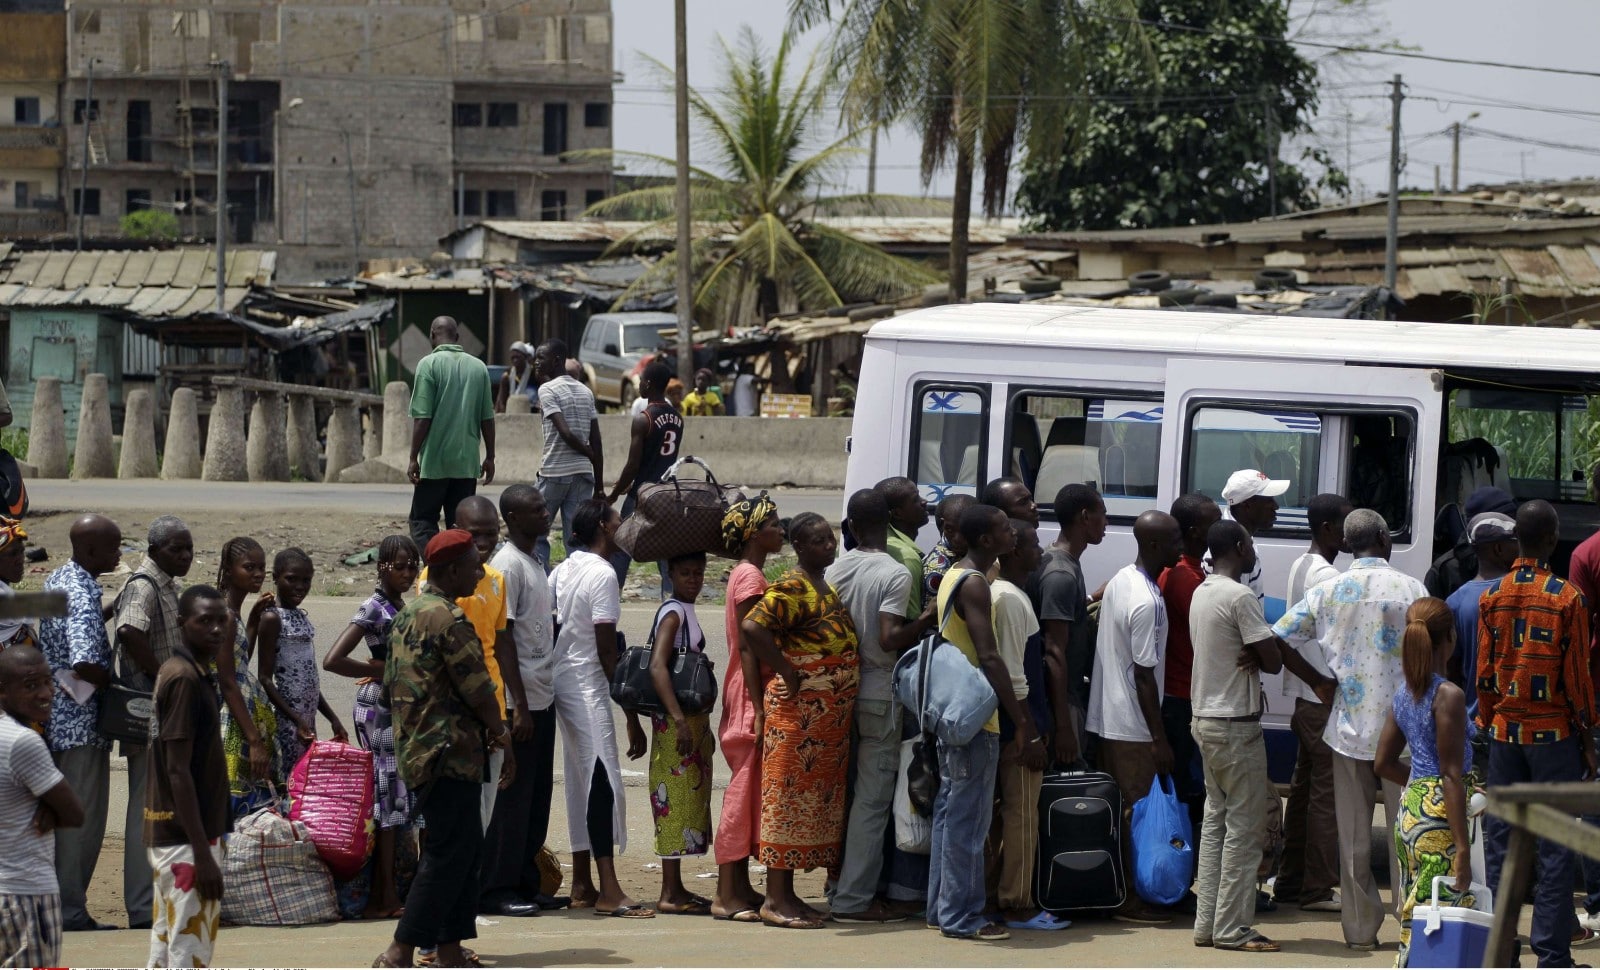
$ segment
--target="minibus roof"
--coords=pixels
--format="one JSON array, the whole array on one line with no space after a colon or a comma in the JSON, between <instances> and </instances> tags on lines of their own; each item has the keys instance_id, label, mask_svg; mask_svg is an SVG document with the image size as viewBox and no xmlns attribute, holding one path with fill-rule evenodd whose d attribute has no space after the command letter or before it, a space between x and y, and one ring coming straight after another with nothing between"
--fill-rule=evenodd
<instances>
[{"instance_id":1,"label":"minibus roof","mask_svg":"<svg viewBox=\"0 0 1600 970\"><path fill-rule=\"evenodd\" d=\"M1453 368L1533 370L1600 377L1600 331L1551 328L1270 316L1146 309L986 303L925 308L875 323L868 335L868 342L907 341L1013 347L1024 350L1043 348L1134 350L1196 356Z\"/></svg>"}]
</instances>

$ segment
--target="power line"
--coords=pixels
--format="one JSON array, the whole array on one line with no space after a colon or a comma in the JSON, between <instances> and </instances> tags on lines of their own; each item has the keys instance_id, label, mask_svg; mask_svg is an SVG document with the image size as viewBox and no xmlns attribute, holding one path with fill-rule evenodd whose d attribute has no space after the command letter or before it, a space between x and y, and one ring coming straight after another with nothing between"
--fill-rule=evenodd
<instances>
[{"instance_id":1,"label":"power line","mask_svg":"<svg viewBox=\"0 0 1600 970\"><path fill-rule=\"evenodd\" d=\"M1474 126L1462 125L1462 133L1503 141L1583 154L1600 155L1600 147L1558 142L1522 136L1485 129Z\"/></svg>"}]
</instances>

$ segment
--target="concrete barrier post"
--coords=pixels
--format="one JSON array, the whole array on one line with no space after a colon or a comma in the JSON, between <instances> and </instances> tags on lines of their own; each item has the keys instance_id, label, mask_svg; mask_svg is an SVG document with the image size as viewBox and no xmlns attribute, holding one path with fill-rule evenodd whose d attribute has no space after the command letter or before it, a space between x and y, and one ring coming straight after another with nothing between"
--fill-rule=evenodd
<instances>
[{"instance_id":1,"label":"concrete barrier post","mask_svg":"<svg viewBox=\"0 0 1600 970\"><path fill-rule=\"evenodd\" d=\"M315 420L315 400L306 394L290 394L288 401L287 452L289 466L307 481L321 481L321 460Z\"/></svg>"},{"instance_id":2,"label":"concrete barrier post","mask_svg":"<svg viewBox=\"0 0 1600 970\"><path fill-rule=\"evenodd\" d=\"M247 473L250 481L288 481L291 475L287 451L286 430L282 395L271 392L257 393L251 410L246 445Z\"/></svg>"},{"instance_id":3,"label":"concrete barrier post","mask_svg":"<svg viewBox=\"0 0 1600 970\"><path fill-rule=\"evenodd\" d=\"M39 478L66 478L69 467L60 379L56 377L42 377L36 380L29 436L29 448L25 459L37 468Z\"/></svg>"},{"instance_id":4,"label":"concrete barrier post","mask_svg":"<svg viewBox=\"0 0 1600 970\"><path fill-rule=\"evenodd\" d=\"M402 381L387 383L384 392L382 454L393 456L409 456L412 422L409 413L411 393L409 385Z\"/></svg>"},{"instance_id":5,"label":"concrete barrier post","mask_svg":"<svg viewBox=\"0 0 1600 970\"><path fill-rule=\"evenodd\" d=\"M363 456L364 460L376 459L381 455L384 435L384 409L380 406L369 406L366 410L366 416L363 433Z\"/></svg>"},{"instance_id":6,"label":"concrete barrier post","mask_svg":"<svg viewBox=\"0 0 1600 970\"><path fill-rule=\"evenodd\" d=\"M327 482L339 482L339 471L362 461L362 435L359 412L355 404L338 404L330 416L327 433L326 461L323 480Z\"/></svg>"},{"instance_id":7,"label":"concrete barrier post","mask_svg":"<svg viewBox=\"0 0 1600 970\"><path fill-rule=\"evenodd\" d=\"M110 478L116 475L109 397L109 382L104 374L90 374L85 377L71 477L75 479Z\"/></svg>"},{"instance_id":8,"label":"concrete barrier post","mask_svg":"<svg viewBox=\"0 0 1600 970\"><path fill-rule=\"evenodd\" d=\"M121 451L117 477L121 479L154 478L158 475L156 447L154 403L150 390L143 388L130 390L126 399Z\"/></svg>"},{"instance_id":9,"label":"concrete barrier post","mask_svg":"<svg viewBox=\"0 0 1600 970\"><path fill-rule=\"evenodd\" d=\"M202 471L199 428L196 395L193 389L184 387L173 392L162 464L161 477L168 480L199 479Z\"/></svg>"},{"instance_id":10,"label":"concrete barrier post","mask_svg":"<svg viewBox=\"0 0 1600 970\"><path fill-rule=\"evenodd\" d=\"M203 481L247 481L245 418L243 403L243 391L237 387L220 387L210 415L202 474Z\"/></svg>"},{"instance_id":11,"label":"concrete barrier post","mask_svg":"<svg viewBox=\"0 0 1600 970\"><path fill-rule=\"evenodd\" d=\"M512 414L531 414L531 403L525 395L519 394L513 394L508 397L506 404L506 409L505 413Z\"/></svg>"}]
</instances>

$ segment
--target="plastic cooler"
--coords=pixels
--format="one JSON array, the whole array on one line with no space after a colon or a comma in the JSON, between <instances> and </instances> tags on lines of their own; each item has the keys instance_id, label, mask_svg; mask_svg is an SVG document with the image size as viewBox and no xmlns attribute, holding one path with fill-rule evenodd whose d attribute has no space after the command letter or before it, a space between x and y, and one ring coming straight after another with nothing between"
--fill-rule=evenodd
<instances>
[{"instance_id":1,"label":"plastic cooler","mask_svg":"<svg viewBox=\"0 0 1600 970\"><path fill-rule=\"evenodd\" d=\"M1438 876L1433 880L1431 905L1416 905L1412 911L1411 936L1406 966L1410 967L1446 968L1482 966L1493 918L1491 896L1487 887L1473 882L1474 908L1439 905L1439 884L1451 881L1451 876Z\"/></svg>"}]
</instances>

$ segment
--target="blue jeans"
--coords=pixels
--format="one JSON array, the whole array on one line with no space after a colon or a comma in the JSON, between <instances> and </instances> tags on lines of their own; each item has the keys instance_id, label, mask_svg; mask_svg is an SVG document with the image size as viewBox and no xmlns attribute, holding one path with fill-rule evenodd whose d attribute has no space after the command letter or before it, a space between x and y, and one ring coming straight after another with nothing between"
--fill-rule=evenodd
<instances>
[{"instance_id":1,"label":"blue jeans","mask_svg":"<svg viewBox=\"0 0 1600 970\"><path fill-rule=\"evenodd\" d=\"M537 487L544 499L551 515L552 523L559 512L562 525L562 534L567 554L572 551L571 534L571 522L580 504L595 495L595 481L592 474L575 474L560 476L538 476ZM536 554L549 571L551 548L547 537L541 537L536 542Z\"/></svg>"},{"instance_id":2,"label":"blue jeans","mask_svg":"<svg viewBox=\"0 0 1600 970\"><path fill-rule=\"evenodd\" d=\"M1539 967L1572 967L1571 943L1576 917L1571 900L1577 865L1574 852L1552 841L1539 839L1537 845L1534 879L1534 907L1530 940ZM1576 737L1551 744L1529 745L1491 740L1487 781L1491 791L1495 786L1529 782L1573 782L1581 780L1584 768ZM1493 815L1485 815L1485 854L1487 885L1497 894L1500 889L1500 877L1508 847L1511 826Z\"/></svg>"},{"instance_id":3,"label":"blue jeans","mask_svg":"<svg viewBox=\"0 0 1600 970\"><path fill-rule=\"evenodd\" d=\"M949 937L972 937L989 922L984 913L986 901L984 843L991 824L999 749L998 734L982 731L963 747L938 743L938 755L941 777L934 809L926 919Z\"/></svg>"}]
</instances>

